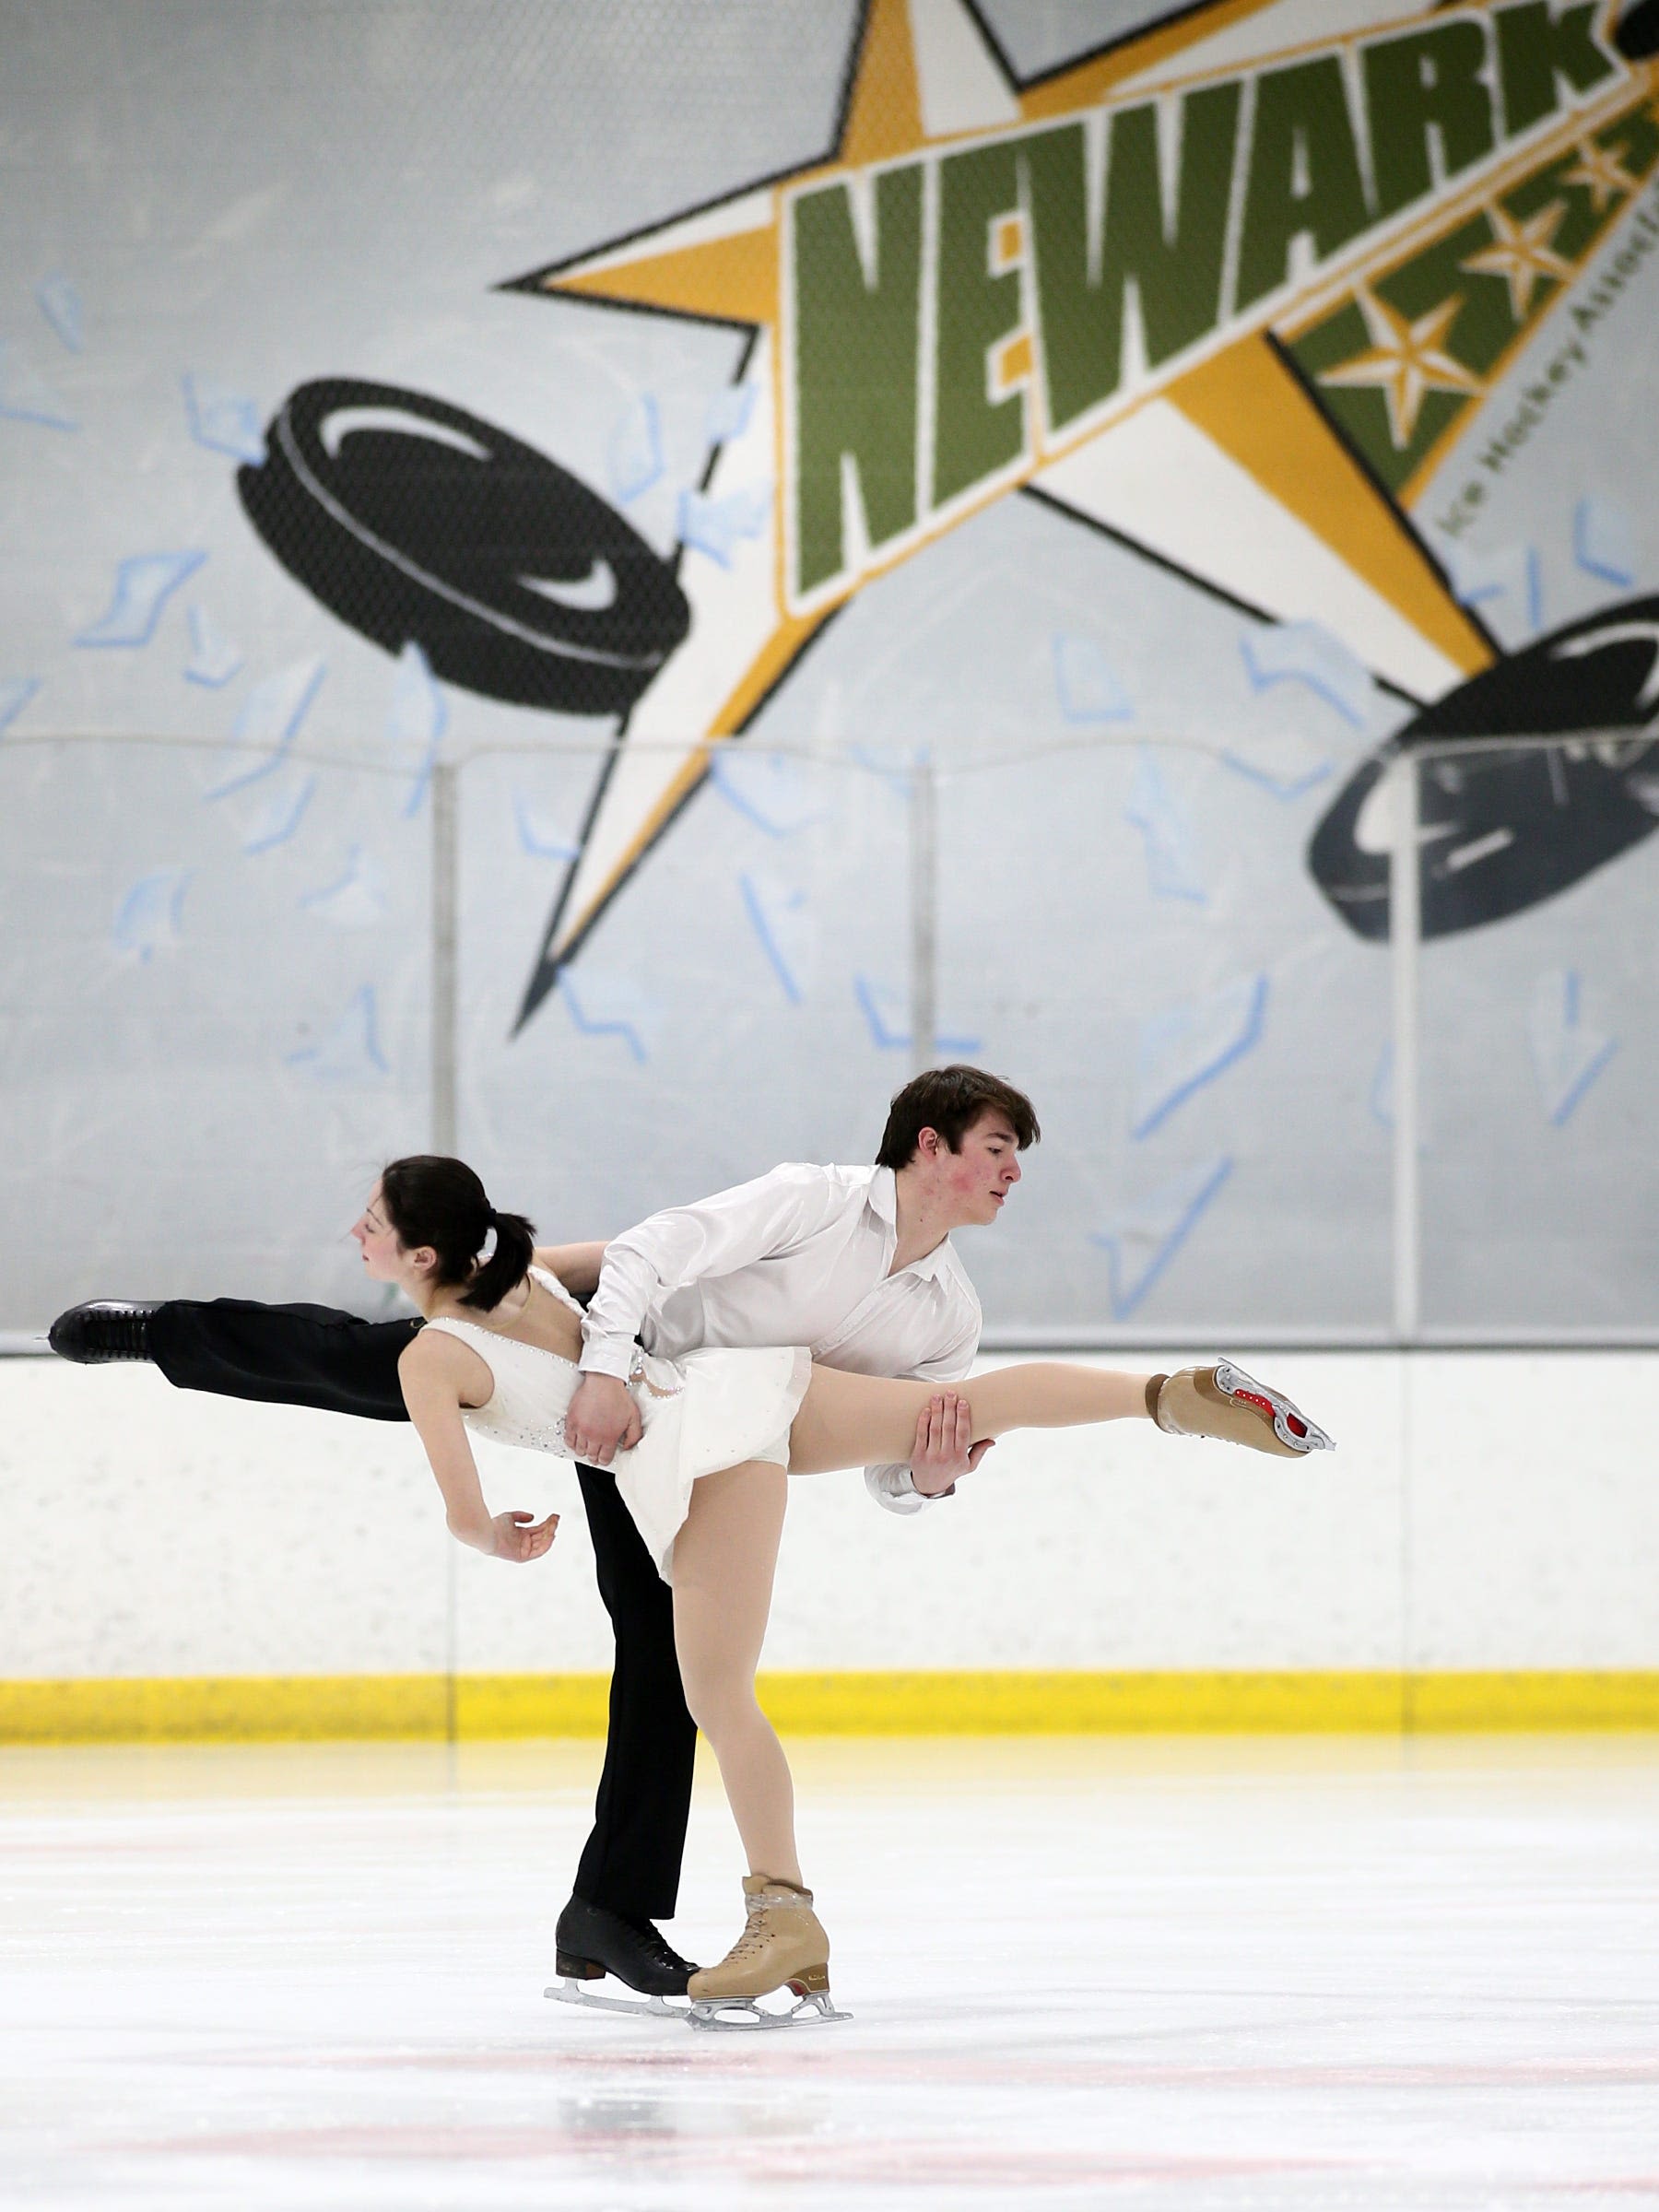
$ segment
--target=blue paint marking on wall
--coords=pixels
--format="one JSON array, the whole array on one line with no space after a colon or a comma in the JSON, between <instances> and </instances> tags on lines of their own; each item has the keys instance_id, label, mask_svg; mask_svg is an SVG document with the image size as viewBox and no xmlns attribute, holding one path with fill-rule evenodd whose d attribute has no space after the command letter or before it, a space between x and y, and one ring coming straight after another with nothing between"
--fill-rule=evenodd
<instances>
[{"instance_id":1,"label":"blue paint marking on wall","mask_svg":"<svg viewBox=\"0 0 1659 2212\"><path fill-rule=\"evenodd\" d=\"M616 1037L622 1041L636 1062L642 1065L650 1058L637 1009L630 1016L616 1006L608 1015L599 1010L599 1003L607 997L616 998L615 989L607 992L603 982L590 975L584 975L580 990L570 969L561 971L558 986L579 1033L593 1037Z\"/></svg>"},{"instance_id":2,"label":"blue paint marking on wall","mask_svg":"<svg viewBox=\"0 0 1659 2212\"><path fill-rule=\"evenodd\" d=\"M1133 718L1134 707L1129 692L1117 675L1102 648L1092 639L1057 632L1051 640L1051 653L1057 702L1066 722L1076 724L1111 724Z\"/></svg>"},{"instance_id":3,"label":"blue paint marking on wall","mask_svg":"<svg viewBox=\"0 0 1659 2212\"><path fill-rule=\"evenodd\" d=\"M749 821L773 839L786 838L824 818L828 810L820 805L811 781L796 762L782 754L721 751L714 753L709 773L714 790Z\"/></svg>"},{"instance_id":4,"label":"blue paint marking on wall","mask_svg":"<svg viewBox=\"0 0 1659 2212\"><path fill-rule=\"evenodd\" d=\"M714 396L706 412L704 428L706 440L711 446L718 446L741 436L749 425L757 397L756 387L747 382L728 385Z\"/></svg>"},{"instance_id":5,"label":"blue paint marking on wall","mask_svg":"<svg viewBox=\"0 0 1659 2212\"><path fill-rule=\"evenodd\" d=\"M531 857L570 863L579 857L580 846L535 812L531 803L521 794L514 793L512 802L515 830L521 849Z\"/></svg>"},{"instance_id":6,"label":"blue paint marking on wall","mask_svg":"<svg viewBox=\"0 0 1659 2212\"><path fill-rule=\"evenodd\" d=\"M1358 729L1366 726L1374 694L1370 674L1357 657L1324 626L1312 620L1266 625L1241 632L1239 642L1241 657L1253 689L1260 692L1277 683L1299 683Z\"/></svg>"},{"instance_id":7,"label":"blue paint marking on wall","mask_svg":"<svg viewBox=\"0 0 1659 2212\"><path fill-rule=\"evenodd\" d=\"M380 1041L377 993L372 982L365 982L353 995L347 1007L317 1044L298 1049L286 1055L287 1064L322 1082L345 1085L379 1082L391 1073Z\"/></svg>"},{"instance_id":8,"label":"blue paint marking on wall","mask_svg":"<svg viewBox=\"0 0 1659 2212\"><path fill-rule=\"evenodd\" d=\"M447 699L433 677L426 653L417 642L406 642L398 656L383 736L395 763L408 772L409 783L399 811L406 819L414 816L423 804L450 717Z\"/></svg>"},{"instance_id":9,"label":"blue paint marking on wall","mask_svg":"<svg viewBox=\"0 0 1659 2212\"><path fill-rule=\"evenodd\" d=\"M899 1026L894 1017L900 1003L900 994L862 972L853 977L854 993L868 1025L873 1042L881 1050L912 1050L913 1041L912 1030ZM938 1033L933 1041L937 1053L970 1056L982 1049L978 1037Z\"/></svg>"},{"instance_id":10,"label":"blue paint marking on wall","mask_svg":"<svg viewBox=\"0 0 1659 2212\"><path fill-rule=\"evenodd\" d=\"M40 678L20 678L17 679L0 679L0 732L4 732L41 688Z\"/></svg>"},{"instance_id":11,"label":"blue paint marking on wall","mask_svg":"<svg viewBox=\"0 0 1659 2212\"><path fill-rule=\"evenodd\" d=\"M1588 1026L1584 1020L1581 976L1575 969L1547 971L1537 982L1528 1017L1528 1039L1536 1079L1546 1112L1552 1124L1560 1128L1570 1120L1618 1049L1618 1037Z\"/></svg>"},{"instance_id":12,"label":"blue paint marking on wall","mask_svg":"<svg viewBox=\"0 0 1659 2212\"><path fill-rule=\"evenodd\" d=\"M781 894L771 892L747 871L739 875L739 888L749 922L789 1001L795 1006L803 1003L804 989L782 947L777 927L781 909L797 912L805 908L806 895L799 889Z\"/></svg>"},{"instance_id":13,"label":"blue paint marking on wall","mask_svg":"<svg viewBox=\"0 0 1659 2212\"><path fill-rule=\"evenodd\" d=\"M1573 545L1575 561L1582 571L1622 589L1633 588L1638 579L1634 528L1627 512L1606 500L1592 495L1581 499L1574 509Z\"/></svg>"},{"instance_id":14,"label":"blue paint marking on wall","mask_svg":"<svg viewBox=\"0 0 1659 2212\"><path fill-rule=\"evenodd\" d=\"M1143 1023L1137 1041L1132 1137L1142 1141L1159 1128L1185 1102L1256 1047L1263 1034L1268 993L1268 976L1259 973L1229 984L1200 1001L1166 1011Z\"/></svg>"},{"instance_id":15,"label":"blue paint marking on wall","mask_svg":"<svg viewBox=\"0 0 1659 2212\"><path fill-rule=\"evenodd\" d=\"M112 923L112 945L120 955L145 963L157 952L177 943L182 934L184 896L193 872L182 866L152 871L134 884L123 897Z\"/></svg>"},{"instance_id":16,"label":"blue paint marking on wall","mask_svg":"<svg viewBox=\"0 0 1659 2212\"><path fill-rule=\"evenodd\" d=\"M198 445L254 465L263 465L266 458L262 412L256 402L210 377L187 371L181 380L190 435Z\"/></svg>"},{"instance_id":17,"label":"blue paint marking on wall","mask_svg":"<svg viewBox=\"0 0 1659 2212\"><path fill-rule=\"evenodd\" d=\"M206 688L221 688L238 674L243 665L243 656L233 643L218 630L205 606L193 605L188 611L192 651L184 671L186 680Z\"/></svg>"},{"instance_id":18,"label":"blue paint marking on wall","mask_svg":"<svg viewBox=\"0 0 1659 2212\"><path fill-rule=\"evenodd\" d=\"M251 794L251 803L243 827L242 852L247 856L256 856L288 842L297 832L318 786L317 775L306 772L297 764L291 764L287 771L273 780L261 781Z\"/></svg>"},{"instance_id":19,"label":"blue paint marking on wall","mask_svg":"<svg viewBox=\"0 0 1659 2212\"><path fill-rule=\"evenodd\" d=\"M729 569L739 541L759 538L765 530L771 512L772 496L771 486L762 485L739 489L715 500L690 488L680 493L676 528L681 542L715 560L721 567Z\"/></svg>"},{"instance_id":20,"label":"blue paint marking on wall","mask_svg":"<svg viewBox=\"0 0 1659 2212\"><path fill-rule=\"evenodd\" d=\"M1137 748L1136 763L1124 818L1143 837L1149 886L1156 895L1200 905L1207 904L1195 836L1185 813L1170 792L1161 769L1147 747Z\"/></svg>"},{"instance_id":21,"label":"blue paint marking on wall","mask_svg":"<svg viewBox=\"0 0 1659 2212\"><path fill-rule=\"evenodd\" d=\"M208 800L221 799L274 772L281 763L309 712L326 674L325 664L319 658L292 665L258 683L247 693L233 727L232 741L220 757L206 795Z\"/></svg>"},{"instance_id":22,"label":"blue paint marking on wall","mask_svg":"<svg viewBox=\"0 0 1659 2212\"><path fill-rule=\"evenodd\" d=\"M613 496L625 504L641 496L662 477L664 467L659 406L653 395L644 393L631 404L618 422L607 444L607 473Z\"/></svg>"},{"instance_id":23,"label":"blue paint marking on wall","mask_svg":"<svg viewBox=\"0 0 1659 2212\"><path fill-rule=\"evenodd\" d=\"M1109 1292L1114 1320L1128 1319L1145 1300L1218 1194L1234 1169L1232 1156L1224 1156L1165 1183L1120 1215L1110 1228L1089 1234L1089 1241L1108 1255Z\"/></svg>"},{"instance_id":24,"label":"blue paint marking on wall","mask_svg":"<svg viewBox=\"0 0 1659 2212\"><path fill-rule=\"evenodd\" d=\"M299 903L302 910L314 914L336 927L349 929L371 927L381 922L388 903L379 864L362 846L355 844L350 847L345 872L335 881L301 897Z\"/></svg>"},{"instance_id":25,"label":"blue paint marking on wall","mask_svg":"<svg viewBox=\"0 0 1659 2212\"><path fill-rule=\"evenodd\" d=\"M78 355L85 349L85 310L78 288L68 276L61 272L53 272L41 278L35 287L35 297L43 315L67 351Z\"/></svg>"},{"instance_id":26,"label":"blue paint marking on wall","mask_svg":"<svg viewBox=\"0 0 1659 2212\"><path fill-rule=\"evenodd\" d=\"M168 601L182 583L204 564L207 557L204 550L132 556L119 564L110 604L100 619L76 636L74 642L78 647L139 648L147 644L154 636Z\"/></svg>"},{"instance_id":27,"label":"blue paint marking on wall","mask_svg":"<svg viewBox=\"0 0 1659 2212\"><path fill-rule=\"evenodd\" d=\"M55 389L14 344L0 342L0 418L30 423L67 433L79 432L80 422Z\"/></svg>"}]
</instances>

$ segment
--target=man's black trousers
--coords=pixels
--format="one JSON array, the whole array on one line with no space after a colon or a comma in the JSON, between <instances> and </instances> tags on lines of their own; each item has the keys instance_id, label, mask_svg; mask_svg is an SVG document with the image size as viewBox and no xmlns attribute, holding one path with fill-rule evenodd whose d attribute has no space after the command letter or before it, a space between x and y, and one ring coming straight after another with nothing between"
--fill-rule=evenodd
<instances>
[{"instance_id":1,"label":"man's black trousers","mask_svg":"<svg viewBox=\"0 0 1659 2212\"><path fill-rule=\"evenodd\" d=\"M690 1800L695 1730L686 1705L674 1647L671 1592L660 1578L608 1471L581 1465L576 1470L594 1546L599 1591L611 1620L615 1641L608 1735L592 1830L576 1872L576 1894L630 1919L667 1919L675 1910ZM226 1300L165 1302L150 1316L149 1341L156 1363L173 1385L263 1402L298 1405L382 1420L406 1420L396 1359L421 1324L412 1321L371 1322L309 1303L274 1306Z\"/></svg>"}]
</instances>

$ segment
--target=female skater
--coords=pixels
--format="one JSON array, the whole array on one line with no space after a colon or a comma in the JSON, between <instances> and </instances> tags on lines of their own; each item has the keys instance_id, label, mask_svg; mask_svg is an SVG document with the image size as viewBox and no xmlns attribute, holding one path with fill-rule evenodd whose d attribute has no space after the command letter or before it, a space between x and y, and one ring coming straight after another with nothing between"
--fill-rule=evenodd
<instances>
[{"instance_id":1,"label":"female skater","mask_svg":"<svg viewBox=\"0 0 1659 2212\"><path fill-rule=\"evenodd\" d=\"M869 1377L815 1365L803 1348L695 1350L675 1363L638 1355L629 1384L642 1416L641 1441L616 1457L616 1484L673 1594L676 1643L688 1706L713 1749L747 1859L746 1929L724 1960L690 1977L693 2001L747 2001L784 1986L827 2009L829 1944L796 1857L790 1770L754 1693L785 1507L786 1476L910 1460L923 1419L979 1441L1018 1428L1056 1428L1148 1416L1169 1432L1215 1435L1287 1456L1330 1444L1286 1399L1228 1365L1153 1377L1044 1363L1015 1365L943 1393L931 1383ZM581 1310L534 1248L531 1223L491 1208L477 1176L458 1159L415 1155L388 1164L353 1232L371 1277L400 1286L427 1320L398 1362L405 1399L443 1497L449 1528L459 1540L495 1557L527 1562L548 1550L559 1517L488 1511L467 1431L568 1457L562 1418L580 1380Z\"/></svg>"}]
</instances>

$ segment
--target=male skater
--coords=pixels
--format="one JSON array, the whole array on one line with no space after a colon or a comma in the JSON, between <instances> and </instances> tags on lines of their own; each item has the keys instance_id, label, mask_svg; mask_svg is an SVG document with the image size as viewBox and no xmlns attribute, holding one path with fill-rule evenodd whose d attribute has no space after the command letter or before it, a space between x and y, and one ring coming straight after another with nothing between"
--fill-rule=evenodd
<instances>
[{"instance_id":1,"label":"male skater","mask_svg":"<svg viewBox=\"0 0 1659 2212\"><path fill-rule=\"evenodd\" d=\"M1020 1172L1017 1155L1041 1135L1030 1100L998 1077L959 1065L922 1074L895 1095L874 1169L787 1165L739 1188L653 1217L608 1244L548 1252L572 1294L590 1298L582 1383L565 1417L615 1646L606 1747L591 1832L556 1934L559 1972L589 1980L607 1971L645 1994L683 1994L692 1965L672 1950L653 1924L674 1913L689 1806L696 1729L686 1708L674 1647L671 1601L606 1465L640 1433L637 1412L624 1384L634 1338L668 1358L696 1347L806 1344L817 1360L855 1371L953 1382L968 1374L978 1347L981 1308L948 1238L955 1228L994 1221ZM388 1419L406 1419L396 1362L420 1321L368 1322L325 1307L222 1300L141 1305L103 1301L70 1308L51 1328L52 1348L80 1363L150 1359L176 1386ZM912 1465L866 1470L866 1483L891 1511L917 1511L979 1463L957 1400L942 1396L921 1417Z\"/></svg>"}]
</instances>

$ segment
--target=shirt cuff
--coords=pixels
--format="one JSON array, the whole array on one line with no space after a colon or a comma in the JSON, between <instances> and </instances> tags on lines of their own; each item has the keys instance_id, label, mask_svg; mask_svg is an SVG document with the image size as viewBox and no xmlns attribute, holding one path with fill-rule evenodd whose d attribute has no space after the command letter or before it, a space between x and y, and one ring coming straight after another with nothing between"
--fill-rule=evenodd
<instances>
[{"instance_id":1,"label":"shirt cuff","mask_svg":"<svg viewBox=\"0 0 1659 2212\"><path fill-rule=\"evenodd\" d=\"M632 1339L623 1340L600 1337L585 1339L579 1364L583 1374L606 1374L627 1384L633 1367L636 1347Z\"/></svg>"},{"instance_id":2,"label":"shirt cuff","mask_svg":"<svg viewBox=\"0 0 1659 2212\"><path fill-rule=\"evenodd\" d=\"M900 1515L914 1515L938 1501L916 1490L909 1466L901 1463L869 1467L865 1470L865 1486L870 1494L885 1510Z\"/></svg>"}]
</instances>

